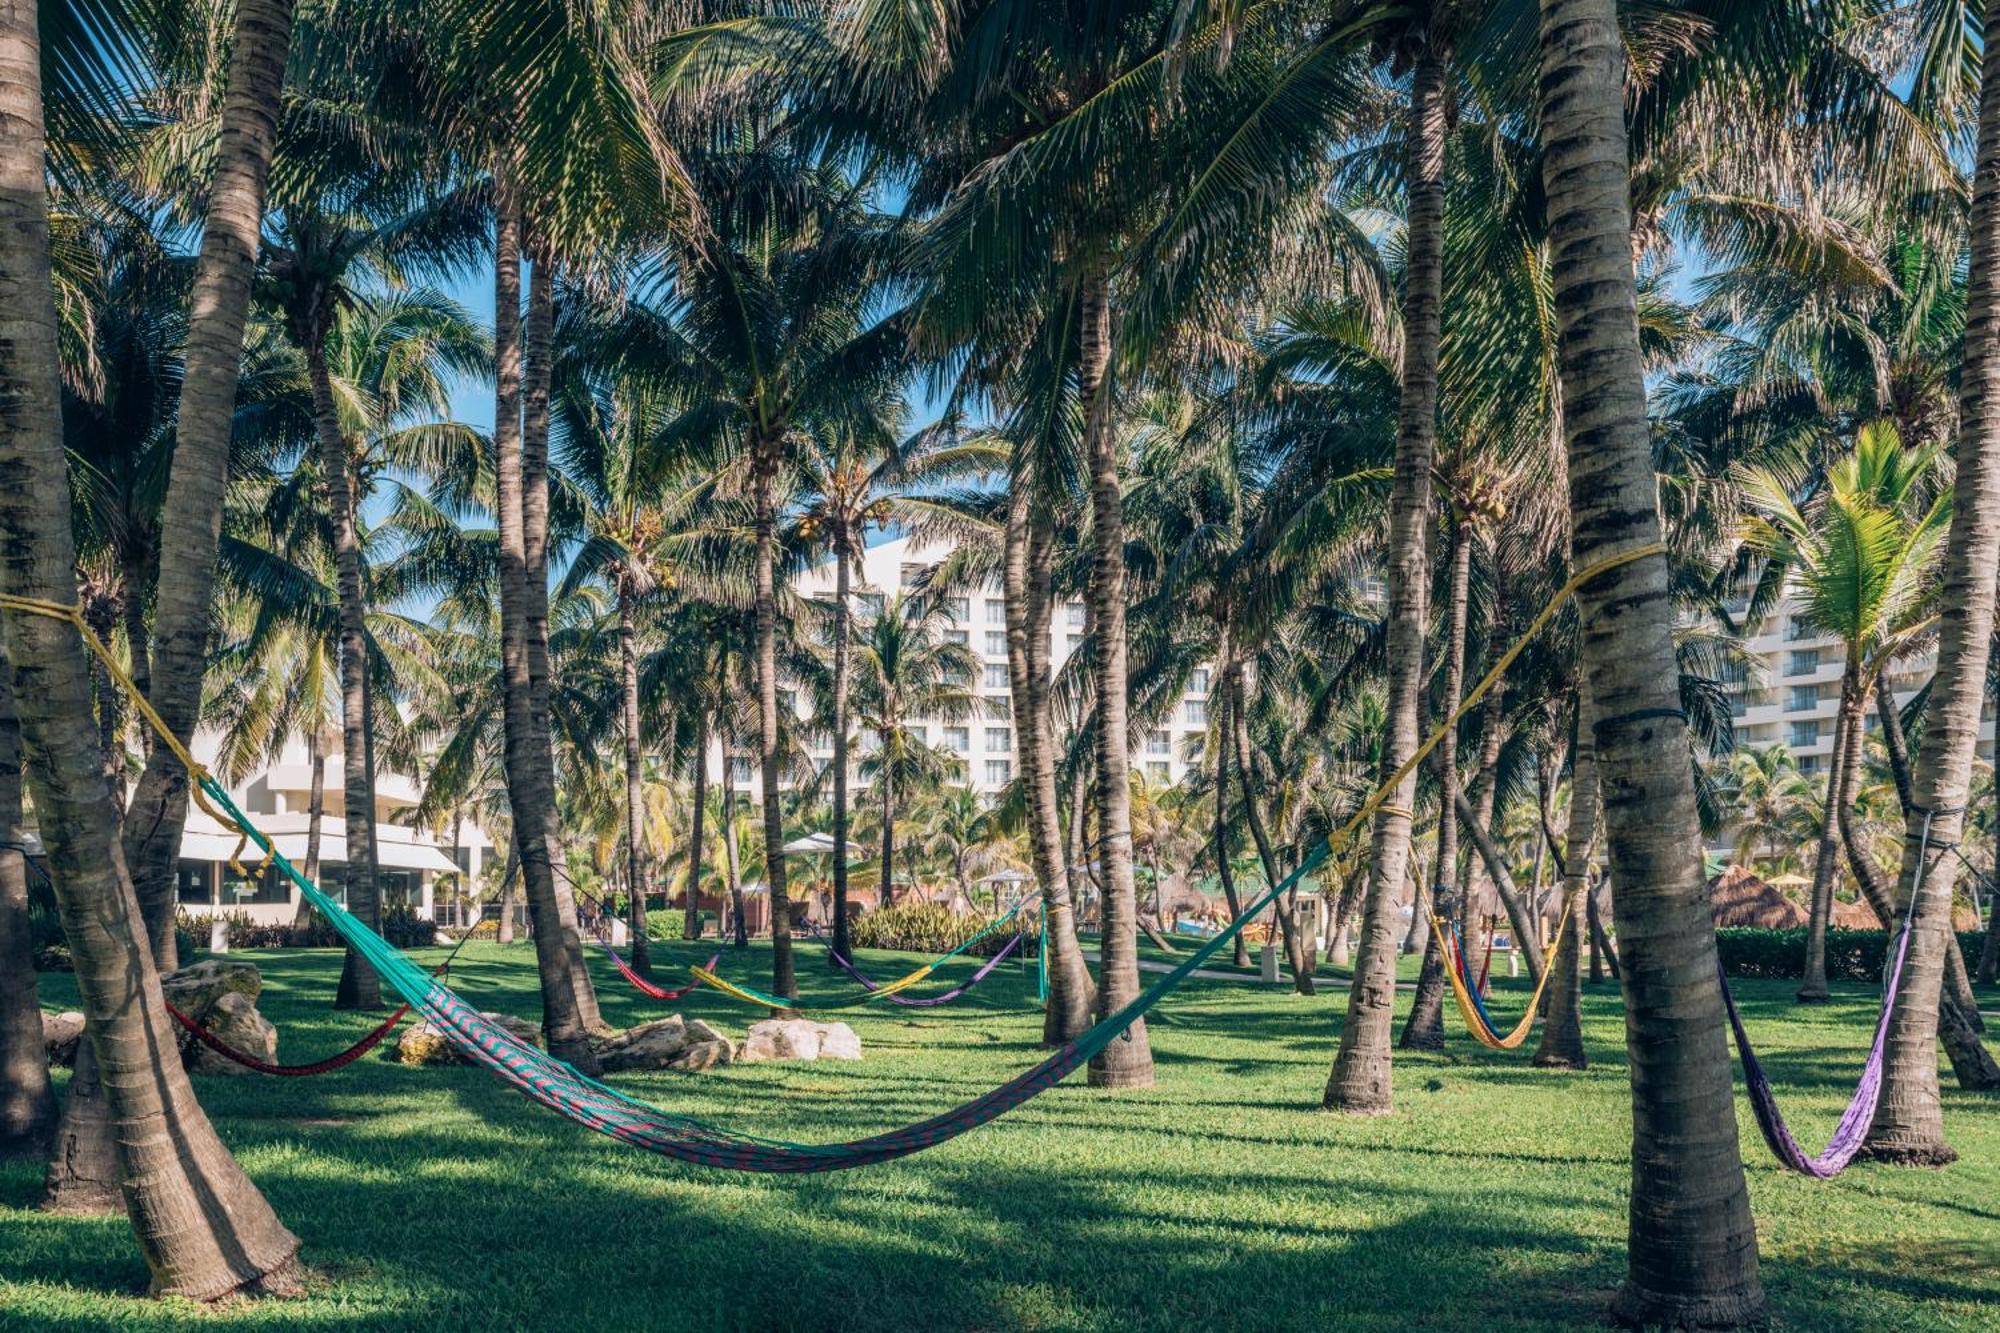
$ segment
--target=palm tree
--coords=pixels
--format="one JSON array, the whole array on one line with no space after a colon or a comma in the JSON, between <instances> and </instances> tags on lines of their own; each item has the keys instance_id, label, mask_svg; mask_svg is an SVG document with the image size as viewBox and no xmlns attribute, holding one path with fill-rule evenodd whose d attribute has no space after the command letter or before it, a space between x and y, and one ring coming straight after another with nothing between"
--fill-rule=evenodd
<instances>
[{"instance_id":1,"label":"palm tree","mask_svg":"<svg viewBox=\"0 0 2000 1333\"><path fill-rule=\"evenodd\" d=\"M841 423L829 431L814 431L800 460L802 490L796 538L814 548L831 549L837 570L831 622L832 666L826 721L831 734L833 955L851 957L848 935L849 731L853 626L851 601L853 566L864 551L868 529L896 525L910 530L963 529L969 525L963 510L938 491L945 483L1005 466L1005 454L986 442L961 443L946 422L898 442L890 433L895 419L879 412L858 423Z\"/></svg>"},{"instance_id":2,"label":"palm tree","mask_svg":"<svg viewBox=\"0 0 2000 1333\"><path fill-rule=\"evenodd\" d=\"M1415 45L1403 145L1407 259L1402 314L1404 345L1389 540L1385 560L1389 591L1386 663L1389 683L1386 745L1382 757L1384 778L1398 771L1416 751L1419 737L1430 571L1426 543L1430 522L1432 471L1436 448L1439 350L1442 312L1446 130L1452 99L1445 28L1413 27ZM1340 1046L1322 1098L1325 1107L1360 1114L1384 1114L1391 1106L1389 1033L1393 1018L1397 948L1393 901L1408 874L1416 782L1413 774L1392 790L1375 815L1370 843L1369 887Z\"/></svg>"},{"instance_id":3,"label":"palm tree","mask_svg":"<svg viewBox=\"0 0 2000 1333\"><path fill-rule=\"evenodd\" d=\"M880 822L879 881L885 905L894 894L895 838L900 799L930 785L963 778L961 761L950 751L932 746L915 728L916 718L934 718L947 724L970 718L978 705L970 686L978 661L967 646L944 638L947 617L941 601L898 594L888 599L871 623L866 624L855 655L855 702L857 721L874 736L875 746L860 764L859 775L874 785Z\"/></svg>"},{"instance_id":4,"label":"palm tree","mask_svg":"<svg viewBox=\"0 0 2000 1333\"><path fill-rule=\"evenodd\" d=\"M0 852L0 1161L21 1158L43 1159L55 1129L57 1106L50 1077L33 957L23 817L22 752L13 695L13 668L0 644L0 833L9 845Z\"/></svg>"},{"instance_id":5,"label":"palm tree","mask_svg":"<svg viewBox=\"0 0 2000 1333\"><path fill-rule=\"evenodd\" d=\"M1739 1151L1712 920L1701 887L1700 832L1680 702L1666 559L1636 556L1586 582L1578 594L1588 698L1578 725L1591 733L1600 780L1621 952L1633 1100L1633 1170L1627 1276L1615 1303L1617 1316L1635 1323L1738 1324L1763 1316L1755 1234ZM1575 560L1581 569L1659 541L1660 530L1636 306L1622 43L1613 0L1542 0L1539 94Z\"/></svg>"},{"instance_id":6,"label":"palm tree","mask_svg":"<svg viewBox=\"0 0 2000 1333\"><path fill-rule=\"evenodd\" d=\"M231 453L231 436L263 219L268 173L275 146L284 71L291 38L293 0L248 0L237 5L229 39L230 61L190 303L173 457L162 513L175 517L175 537L161 544L153 597L154 623L150 641L148 700L168 727L185 736L193 728L199 706L217 552ZM173 921L177 858L186 813L188 779L168 747L154 747L127 810L125 854L158 963L167 971L176 967ZM95 1206L108 1208L112 1201L100 1193Z\"/></svg>"},{"instance_id":7,"label":"palm tree","mask_svg":"<svg viewBox=\"0 0 2000 1333\"><path fill-rule=\"evenodd\" d=\"M120 819L100 769L101 745L92 717L89 676L75 629L61 621L11 608L0 619L13 669L34 684L15 695L42 837L62 871L56 901L74 961L105 1129L114 1147L127 1210L159 1292L212 1301L239 1290L298 1291L297 1242L214 1133L177 1058L160 1056L177 1050L145 922L123 861L114 849ZM0 496L0 538L23 557L0 566L0 593L72 606L76 599L72 521L62 437L57 321L50 275L39 31L34 9L17 5L0 12L0 120L11 128L0 140L0 400L0 466L13 481Z\"/></svg>"},{"instance_id":8,"label":"palm tree","mask_svg":"<svg viewBox=\"0 0 2000 1333\"><path fill-rule=\"evenodd\" d=\"M1735 813L1730 827L1738 864L1755 865L1760 846L1765 860L1773 860L1805 834L1812 792L1789 748L1781 743L1765 747L1739 749L1730 758L1728 780L1731 806Z\"/></svg>"},{"instance_id":9,"label":"palm tree","mask_svg":"<svg viewBox=\"0 0 2000 1333\"><path fill-rule=\"evenodd\" d=\"M974 787L957 784L943 784L917 805L915 834L925 855L942 859L949 867L959 893L969 903L974 901L973 871L982 868L989 850L1005 842L1000 829L1000 811L986 804Z\"/></svg>"},{"instance_id":10,"label":"palm tree","mask_svg":"<svg viewBox=\"0 0 2000 1333\"><path fill-rule=\"evenodd\" d=\"M2000 554L2000 132L2000 130L2000 6L1985 7L1969 239L1971 256L1965 301L1966 334L1960 385L1954 510L1942 564L1940 629L1936 665L1925 708L1924 740L1913 777L1915 801L1907 816L1898 898L1911 912L1911 949L1893 997L1896 1007L1887 1036L1881 1100L1863 1152L1878 1159L1913 1164L1945 1164L1956 1157L1944 1138L1935 1054L1946 950L1954 947L1950 924L1954 864L1949 857L1931 857L1929 849L1958 841L1986 690Z\"/></svg>"},{"instance_id":11,"label":"palm tree","mask_svg":"<svg viewBox=\"0 0 2000 1333\"><path fill-rule=\"evenodd\" d=\"M1867 703L1881 674L1931 628L1923 600L1930 571L1951 514L1949 492L1923 503L1922 491L1941 454L1942 445L1905 452L1895 428L1884 421L1861 430L1852 453L1828 468L1825 488L1805 507L1796 503L1780 479L1765 472L1751 473L1745 482L1755 514L1745 532L1747 547L1790 572L1802 590L1801 618L1818 630L1839 637L1845 645L1841 695L1814 879L1801 1003L1827 1000L1825 945L1840 838L1837 813L1851 801Z\"/></svg>"}]
</instances>

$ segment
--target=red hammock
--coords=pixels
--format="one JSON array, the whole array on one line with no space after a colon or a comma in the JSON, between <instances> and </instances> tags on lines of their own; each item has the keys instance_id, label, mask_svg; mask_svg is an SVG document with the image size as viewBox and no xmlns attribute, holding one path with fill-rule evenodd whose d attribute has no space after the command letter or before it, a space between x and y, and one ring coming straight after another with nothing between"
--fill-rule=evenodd
<instances>
[{"instance_id":1,"label":"red hammock","mask_svg":"<svg viewBox=\"0 0 2000 1333\"><path fill-rule=\"evenodd\" d=\"M696 981L681 987L671 989L658 987L630 966L611 945L607 939L600 938L600 943L622 977L638 991L656 1001L677 1001L698 988L703 983ZM719 951L714 953L702 969L713 972L722 955Z\"/></svg>"},{"instance_id":2,"label":"red hammock","mask_svg":"<svg viewBox=\"0 0 2000 1333\"><path fill-rule=\"evenodd\" d=\"M346 1066L380 1043L408 1013L410 1005L406 1003L397 1009L383 1022L350 1047L334 1056L308 1064L287 1066L268 1063L230 1047L201 1024L168 1003L166 1007L171 1016L205 1046L234 1063L263 1074L287 1077L303 1077L335 1071Z\"/></svg>"}]
</instances>

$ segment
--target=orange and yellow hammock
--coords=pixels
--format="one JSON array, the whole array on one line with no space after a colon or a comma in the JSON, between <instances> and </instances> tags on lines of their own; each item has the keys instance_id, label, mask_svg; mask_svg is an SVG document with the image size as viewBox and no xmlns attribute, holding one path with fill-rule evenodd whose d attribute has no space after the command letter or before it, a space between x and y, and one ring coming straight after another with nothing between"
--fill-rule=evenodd
<instances>
[{"instance_id":1,"label":"orange and yellow hammock","mask_svg":"<svg viewBox=\"0 0 2000 1333\"><path fill-rule=\"evenodd\" d=\"M1445 971L1467 1029L1479 1043L1493 1049L1512 1050L1520 1046L1532 1030L1557 957L1565 941L1570 909L1567 903L1563 915L1558 924L1552 948L1546 952L1542 972L1523 1015L1513 1030L1503 1035L1494 1026L1481 1001L1471 986L1465 958L1457 944L1455 931L1448 931L1446 921L1434 914L1430 919L1445 965Z\"/></svg>"}]
</instances>

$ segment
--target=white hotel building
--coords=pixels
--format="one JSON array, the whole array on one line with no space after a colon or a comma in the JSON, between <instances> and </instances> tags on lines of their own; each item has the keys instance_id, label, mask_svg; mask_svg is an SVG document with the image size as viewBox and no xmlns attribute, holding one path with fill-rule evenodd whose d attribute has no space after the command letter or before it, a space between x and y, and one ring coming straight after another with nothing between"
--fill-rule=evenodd
<instances>
[{"instance_id":1,"label":"white hotel building","mask_svg":"<svg viewBox=\"0 0 2000 1333\"><path fill-rule=\"evenodd\" d=\"M952 723L933 718L914 719L914 727L926 744L956 753L964 765L963 780L989 798L1012 781L1018 770L1008 671L1005 605L1001 588L996 583L947 598L948 636L970 648L978 661L970 686L979 703L972 716ZM1158 785L1177 783L1187 776L1207 729L1210 674L1206 667L1196 669L1170 715L1134 748L1133 769ZM950 546L901 536L867 548L850 576L856 618L869 618L951 552ZM1085 618L1083 602L1072 600L1057 608L1051 624L1051 662L1057 671L1081 641ZM796 589L806 598L832 600L836 584L836 564L830 559L802 573ZM757 766L751 751L740 749L730 756L738 792L757 793ZM813 735L807 749L820 766L832 761L831 736ZM876 740L860 729L849 754L856 767ZM713 751L711 776L720 777L721 750ZM801 700L794 705L802 717L807 709Z\"/></svg>"},{"instance_id":2,"label":"white hotel building","mask_svg":"<svg viewBox=\"0 0 2000 1333\"><path fill-rule=\"evenodd\" d=\"M397 819L420 802L421 786L409 775L385 771L377 773L375 828L383 908L408 907L421 917L436 918L436 878L441 874L477 875L494 850L482 831L469 821L462 825L457 846ZM196 917L240 911L262 925L290 922L296 910L296 890L274 866L257 875L259 857L253 844L238 855L239 835L226 830L197 806L191 805L180 849L177 886L178 907ZM276 762L227 787L233 800L272 839L277 849L304 870L310 818L311 767L303 737L289 741ZM322 760L324 788L320 838L320 886L344 904L347 854L343 770L337 737ZM198 733L192 750L199 761L212 764L217 749L214 736ZM239 874L229 863L234 856L249 874Z\"/></svg>"},{"instance_id":3,"label":"white hotel building","mask_svg":"<svg viewBox=\"0 0 2000 1333\"><path fill-rule=\"evenodd\" d=\"M1798 601L1788 594L1766 620L1750 630L1743 642L1752 666L1740 679L1725 680L1738 748L1762 749L1782 742L1792 751L1805 773L1824 773L1832 752L1834 720L1838 710L1845 648L1838 638L1816 632L1803 618ZM1930 677L1935 665L1932 656L1924 655L1897 663L1888 676L1899 703L1906 704ZM1995 720L1990 700L1982 720L1978 746L1978 759L1990 763L1994 758ZM1872 701L1865 720L1871 733L1879 724ZM1742 614L1745 602L1731 603L1731 614Z\"/></svg>"}]
</instances>

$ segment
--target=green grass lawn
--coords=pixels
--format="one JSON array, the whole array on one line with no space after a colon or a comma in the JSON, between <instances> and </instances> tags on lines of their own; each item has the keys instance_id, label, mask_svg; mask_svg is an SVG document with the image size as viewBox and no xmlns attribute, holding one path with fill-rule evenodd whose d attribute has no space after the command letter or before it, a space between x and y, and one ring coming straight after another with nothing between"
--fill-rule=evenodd
<instances>
[{"instance_id":1,"label":"green grass lawn","mask_svg":"<svg viewBox=\"0 0 2000 1333\"><path fill-rule=\"evenodd\" d=\"M567 1329L1540 1329L1596 1320L1622 1271L1629 1121L1620 1011L1611 985L1588 996L1589 1073L1549 1074L1452 1033L1448 1055L1397 1057L1395 1116L1359 1121L1317 1111L1345 996L1332 985L1312 1000L1236 982L1202 982L1169 1000L1152 1033L1161 1078L1156 1090L1105 1097L1072 1081L989 1126L902 1162L824 1177L757 1177L686 1167L621 1146L537 1109L477 1069L407 1069L373 1055L335 1075L297 1080L203 1077L199 1090L225 1138L302 1241L315 1274L308 1299L209 1310L142 1299L145 1275L124 1219L64 1220L31 1212L40 1176L29 1166L0 1167L0 1328ZM1945 1092L1958 1165L1942 1172L1863 1167L1823 1184L1779 1172L1740 1110L1774 1324L1783 1329L1991 1329L2000 1301L2000 1104ZM864 1063L742 1066L704 1074L623 1076L619 1083L672 1108L778 1138L844 1140L907 1122L972 1097L1037 1059L1032 972L1007 966L960 1004L929 1012L870 1007L847 1014L868 1049ZM1856 1077L1876 1004L1867 987L1842 987L1833 1005L1800 1011L1783 983L1745 983L1747 1014L1802 1138L1822 1143ZM300 1062L340 1049L367 1023L328 1011L338 953L257 953L284 1060ZM454 983L480 1007L535 1012L532 949L474 946L454 969ZM600 969L606 1016L622 1025L659 1012ZM756 1013L704 992L678 1007L740 1033ZM807 990L840 991L811 945L800 951ZM763 950L725 957L725 972L767 982ZM67 977L43 977L45 1004L72 1002ZM663 951L674 962L699 961L708 950L678 944ZM871 971L890 977L907 959L875 954ZM1514 1014L1524 985L1512 983L1496 1008Z\"/></svg>"}]
</instances>

